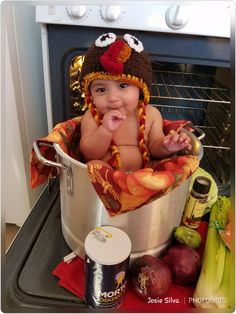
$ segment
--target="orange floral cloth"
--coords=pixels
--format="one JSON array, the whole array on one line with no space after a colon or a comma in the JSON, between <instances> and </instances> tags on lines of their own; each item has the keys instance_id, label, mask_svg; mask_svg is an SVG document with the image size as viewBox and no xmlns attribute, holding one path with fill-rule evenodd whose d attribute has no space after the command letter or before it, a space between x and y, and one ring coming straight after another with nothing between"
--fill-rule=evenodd
<instances>
[{"instance_id":1,"label":"orange floral cloth","mask_svg":"<svg viewBox=\"0 0 236 314\"><path fill-rule=\"evenodd\" d=\"M199 165L199 160L197 156L187 155L189 156L175 156L159 161L154 161L150 162L150 166L130 173L126 173L112 168L105 162L98 160L93 160L87 163L90 179L97 193L103 202L110 216L112 216L127 212L138 208L143 205L148 203L164 195L174 189L192 175Z\"/></svg>"},{"instance_id":2,"label":"orange floral cloth","mask_svg":"<svg viewBox=\"0 0 236 314\"><path fill-rule=\"evenodd\" d=\"M38 145L40 146L40 150L43 157L49 160L56 162L55 149L51 146L46 146L49 144L58 143L63 151L74 159L82 161L83 159L82 155L79 151L79 145L78 145L81 136L81 132L80 128L82 117L77 117L58 124L55 126L50 134L43 138L37 139ZM30 185L32 189L46 182L53 177L57 175L58 171L57 168L45 165L40 162L39 161L35 153L34 149L32 149L30 161Z\"/></svg>"},{"instance_id":3,"label":"orange floral cloth","mask_svg":"<svg viewBox=\"0 0 236 314\"><path fill-rule=\"evenodd\" d=\"M97 193L104 204L110 216L116 215L133 210L164 195L174 189L192 175L199 165L199 160L197 156L188 155L184 156L175 156L158 161L153 159L147 167L131 173L115 170L105 162L98 160L93 160L87 163L88 174L93 185ZM82 117L77 117L56 125L50 134L46 137L37 140L42 156L49 160L56 161L55 150L50 144L57 143L65 153L77 160L83 162L83 158L79 150L79 143L81 134L80 127ZM34 188L56 175L58 171L55 167L47 166L40 163L35 153L34 149L32 149L30 168L31 175L30 180L31 187ZM171 130L177 130L184 126L191 131L191 125L189 121L181 120L174 121L164 120L164 133L166 134Z\"/></svg>"}]
</instances>

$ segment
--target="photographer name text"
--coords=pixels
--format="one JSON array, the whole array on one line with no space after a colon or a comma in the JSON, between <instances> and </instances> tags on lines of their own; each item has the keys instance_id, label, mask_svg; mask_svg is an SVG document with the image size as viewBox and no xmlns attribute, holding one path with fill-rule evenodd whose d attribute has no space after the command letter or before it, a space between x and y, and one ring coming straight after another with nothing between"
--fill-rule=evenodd
<instances>
[{"instance_id":1,"label":"photographer name text","mask_svg":"<svg viewBox=\"0 0 236 314\"><path fill-rule=\"evenodd\" d=\"M207 304L216 303L220 303L224 304L227 301L225 297L201 297L203 298L190 297L186 298L184 297L182 301L183 301L184 305L186 302L190 304L192 303L197 304L202 303ZM178 304L180 303L180 299L178 298L169 297L161 298L160 297L154 298L148 297L147 302L149 304Z\"/></svg>"},{"instance_id":2,"label":"photographer name text","mask_svg":"<svg viewBox=\"0 0 236 314\"><path fill-rule=\"evenodd\" d=\"M147 303L152 304L179 304L180 302L181 301L177 298L170 297L160 298L154 298L148 297L147 302Z\"/></svg>"}]
</instances>

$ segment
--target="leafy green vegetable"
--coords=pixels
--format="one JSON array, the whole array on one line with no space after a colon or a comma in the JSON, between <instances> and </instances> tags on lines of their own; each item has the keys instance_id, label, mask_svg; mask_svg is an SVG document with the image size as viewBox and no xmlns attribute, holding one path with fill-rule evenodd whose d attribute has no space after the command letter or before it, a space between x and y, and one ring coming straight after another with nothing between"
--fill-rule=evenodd
<instances>
[{"instance_id":1,"label":"leafy green vegetable","mask_svg":"<svg viewBox=\"0 0 236 314\"><path fill-rule=\"evenodd\" d=\"M206 241L202 262L202 268L193 297L195 306L199 308L205 308L214 310L218 309L230 311L233 311L234 307L234 259L233 252L226 247L219 234L218 230L223 230L228 222L230 206L230 198L223 196L219 196L217 200L211 208L208 231Z\"/></svg>"}]
</instances>

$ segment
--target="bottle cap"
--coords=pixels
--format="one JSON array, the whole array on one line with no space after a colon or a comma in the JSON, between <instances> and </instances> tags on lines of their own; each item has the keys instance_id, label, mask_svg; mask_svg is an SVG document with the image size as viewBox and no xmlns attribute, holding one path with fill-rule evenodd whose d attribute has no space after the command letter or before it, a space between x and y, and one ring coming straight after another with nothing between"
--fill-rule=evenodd
<instances>
[{"instance_id":1,"label":"bottle cap","mask_svg":"<svg viewBox=\"0 0 236 314\"><path fill-rule=\"evenodd\" d=\"M193 190L198 193L201 194L208 194L209 191L211 186L211 180L209 178L202 176L197 176L195 179L193 186Z\"/></svg>"},{"instance_id":2,"label":"bottle cap","mask_svg":"<svg viewBox=\"0 0 236 314\"><path fill-rule=\"evenodd\" d=\"M87 236L85 240L85 246L84 244L86 255L90 258L97 263L104 265L113 265L118 264L122 262L128 258L131 252L131 241L127 234L119 228L111 226L101 226L103 227L98 227L91 231Z\"/></svg>"}]
</instances>

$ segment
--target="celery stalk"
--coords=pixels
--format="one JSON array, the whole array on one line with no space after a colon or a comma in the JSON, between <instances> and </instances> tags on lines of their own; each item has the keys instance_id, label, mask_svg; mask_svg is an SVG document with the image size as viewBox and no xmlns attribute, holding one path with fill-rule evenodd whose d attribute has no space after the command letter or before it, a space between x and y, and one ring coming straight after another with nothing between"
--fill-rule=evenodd
<instances>
[{"instance_id":1,"label":"celery stalk","mask_svg":"<svg viewBox=\"0 0 236 314\"><path fill-rule=\"evenodd\" d=\"M205 247L202 260L202 269L193 295L195 307L209 309L223 309L232 310L234 306L234 296L231 292L234 291L234 282L231 273L234 263L232 263L231 252L224 244L219 234L218 230L224 228L228 221L230 204L230 199L224 196L219 196L217 200L211 208L209 223Z\"/></svg>"},{"instance_id":2,"label":"celery stalk","mask_svg":"<svg viewBox=\"0 0 236 314\"><path fill-rule=\"evenodd\" d=\"M220 283L221 283L223 278L225 265L226 249L226 248L222 240L220 238L219 240L219 249L217 250L216 263L216 271L215 275L217 276L217 282Z\"/></svg>"},{"instance_id":3,"label":"celery stalk","mask_svg":"<svg viewBox=\"0 0 236 314\"><path fill-rule=\"evenodd\" d=\"M232 279L234 278L232 271L231 262L231 254L232 254L230 250L226 249L225 267L221 285L217 292L216 304L217 308L221 309L230 310L234 307L234 294L230 293L234 291L233 287L233 283Z\"/></svg>"}]
</instances>

